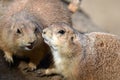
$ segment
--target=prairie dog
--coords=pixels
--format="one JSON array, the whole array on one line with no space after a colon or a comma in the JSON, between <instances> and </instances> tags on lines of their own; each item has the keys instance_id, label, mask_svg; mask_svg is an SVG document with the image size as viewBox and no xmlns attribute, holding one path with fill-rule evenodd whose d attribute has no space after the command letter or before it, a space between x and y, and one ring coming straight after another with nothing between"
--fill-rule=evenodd
<instances>
[{"instance_id":1,"label":"prairie dog","mask_svg":"<svg viewBox=\"0 0 120 80\"><path fill-rule=\"evenodd\" d=\"M29 70L33 70L37 68L36 67L39 63L50 50L48 46L44 42L41 34L43 27L42 23L33 16L28 12L24 11L22 11L20 12L15 14L11 16L6 18L6 20L1 21L0 28L0 50L1 48L4 52L5 54L4 58L5 56L6 61L13 63L13 59L12 56L15 55L22 56L26 56L30 58L30 63L29 61L28 68Z\"/></svg>"},{"instance_id":2,"label":"prairie dog","mask_svg":"<svg viewBox=\"0 0 120 80\"><path fill-rule=\"evenodd\" d=\"M45 42L50 46L54 60L55 68L51 69L47 69L43 74L48 75L55 73L57 74L61 74L68 80L119 80L120 78L120 39L118 36L106 33L94 32L86 34L82 34L72 28L68 25L64 23L54 23L49 27L43 30L42 36L43 36Z\"/></svg>"},{"instance_id":3,"label":"prairie dog","mask_svg":"<svg viewBox=\"0 0 120 80\"><path fill-rule=\"evenodd\" d=\"M59 0L14 0L7 6L6 10L0 19L0 41L1 46L0 47L5 53L5 57L8 62L13 62L12 55L25 55L30 57L32 63L29 64L29 65L32 70L36 68L36 66L35 64L38 64L38 61L41 60L46 53L49 52L49 48L48 47L44 42L42 36L41 38L41 33L42 29L51 24L55 22L64 22L70 24L71 24L70 15L69 11L63 2ZM31 49L31 50L28 49L32 48ZM33 44L34 42L34 46ZM32 47L31 45L32 43ZM34 64L32 64L33 62ZM37 31L39 32L36 32Z\"/></svg>"}]
</instances>

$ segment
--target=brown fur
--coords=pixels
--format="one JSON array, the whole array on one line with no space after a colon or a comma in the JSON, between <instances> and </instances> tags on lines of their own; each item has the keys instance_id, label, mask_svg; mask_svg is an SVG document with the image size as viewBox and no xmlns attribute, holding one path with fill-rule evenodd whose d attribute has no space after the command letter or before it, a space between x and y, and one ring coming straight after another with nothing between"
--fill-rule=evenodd
<instances>
[{"instance_id":1,"label":"brown fur","mask_svg":"<svg viewBox=\"0 0 120 80\"><path fill-rule=\"evenodd\" d=\"M45 55L45 54L50 52L49 49L49 47L43 42L43 38L41 37L41 33L42 29L51 24L55 22L64 22L70 24L71 24L70 16L69 12L63 3L59 0L13 0L11 4L9 4L7 9L2 16L0 20L1 24L0 25L0 45L1 43L0 47L5 53L5 57L8 62L13 62L12 56L15 55L24 55L29 57L31 61L29 64L29 68L30 67L33 69L35 69L37 64L38 64ZM34 45L34 49L27 51L20 48L23 47L28 46L29 42L34 42L35 40L36 44ZM22 35L17 34L17 29L22 29L21 34ZM39 30L39 32L37 33L33 33L35 32L35 28L38 28Z\"/></svg>"},{"instance_id":2,"label":"brown fur","mask_svg":"<svg viewBox=\"0 0 120 80\"><path fill-rule=\"evenodd\" d=\"M73 29L69 26L64 23L56 23L47 28L43 30L43 34L42 35L44 39L44 40L51 48L54 59L55 64L55 68L45 70L45 74L48 75L55 73L60 74L61 74L68 80L119 80L120 78L120 38L117 36L110 34L106 33L94 32L86 34L81 34L77 31Z\"/></svg>"},{"instance_id":3,"label":"brown fur","mask_svg":"<svg viewBox=\"0 0 120 80\"><path fill-rule=\"evenodd\" d=\"M54 22L65 22L70 24L71 22L70 17L70 13L65 4L59 0L21 0L17 1L19 0L14 0L13 4L10 5L8 11L5 15L6 16L10 16L20 11L30 11L28 12L34 15L34 16L41 20L41 23L45 23L43 25L47 26Z\"/></svg>"},{"instance_id":4,"label":"brown fur","mask_svg":"<svg viewBox=\"0 0 120 80\"><path fill-rule=\"evenodd\" d=\"M15 55L22 56L26 56L30 58L30 62L28 66L33 70L34 69L36 69L36 64L37 66L42 59L43 59L46 54L50 52L49 48L43 41L43 39L41 35L41 32L43 28L43 26L35 17L28 14L27 12L23 11L24 12L20 12L16 14L11 17L9 17L4 21L2 21L0 28L0 40L1 40L0 42L1 46L0 44L0 49L2 49L4 51L6 60L9 62L13 62L12 56ZM31 46L34 47L29 50L26 50L27 45L28 46ZM18 31L19 29L20 33ZM31 44L32 42L32 46Z\"/></svg>"}]
</instances>

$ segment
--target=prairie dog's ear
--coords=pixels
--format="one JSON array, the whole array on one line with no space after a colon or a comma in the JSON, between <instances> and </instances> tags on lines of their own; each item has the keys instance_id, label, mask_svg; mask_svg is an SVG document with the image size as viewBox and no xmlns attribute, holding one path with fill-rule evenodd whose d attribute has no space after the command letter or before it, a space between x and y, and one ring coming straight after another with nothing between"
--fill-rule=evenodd
<instances>
[{"instance_id":1,"label":"prairie dog's ear","mask_svg":"<svg viewBox=\"0 0 120 80\"><path fill-rule=\"evenodd\" d=\"M75 34L71 36L71 40L74 44L76 42L77 38L77 36Z\"/></svg>"}]
</instances>

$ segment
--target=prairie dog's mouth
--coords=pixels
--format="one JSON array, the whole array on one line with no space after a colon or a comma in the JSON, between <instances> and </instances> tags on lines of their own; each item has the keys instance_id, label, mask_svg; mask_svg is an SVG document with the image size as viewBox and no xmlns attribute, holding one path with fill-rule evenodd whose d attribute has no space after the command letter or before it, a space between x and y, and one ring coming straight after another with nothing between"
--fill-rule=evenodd
<instances>
[{"instance_id":1,"label":"prairie dog's mouth","mask_svg":"<svg viewBox=\"0 0 120 80\"><path fill-rule=\"evenodd\" d=\"M33 49L33 48L32 44L31 46L26 46L25 49L29 50Z\"/></svg>"},{"instance_id":2,"label":"prairie dog's mouth","mask_svg":"<svg viewBox=\"0 0 120 80\"><path fill-rule=\"evenodd\" d=\"M57 51L57 48L54 46L50 46L50 47L52 50Z\"/></svg>"},{"instance_id":3,"label":"prairie dog's mouth","mask_svg":"<svg viewBox=\"0 0 120 80\"><path fill-rule=\"evenodd\" d=\"M34 44L28 44L23 48L26 50L32 50L34 48Z\"/></svg>"},{"instance_id":4,"label":"prairie dog's mouth","mask_svg":"<svg viewBox=\"0 0 120 80\"><path fill-rule=\"evenodd\" d=\"M49 40L45 38L44 41L46 43L50 46L51 49L56 50L56 46L53 45L55 44L52 44Z\"/></svg>"},{"instance_id":5,"label":"prairie dog's mouth","mask_svg":"<svg viewBox=\"0 0 120 80\"><path fill-rule=\"evenodd\" d=\"M48 39L44 38L44 42L48 44L49 46L50 42Z\"/></svg>"},{"instance_id":6,"label":"prairie dog's mouth","mask_svg":"<svg viewBox=\"0 0 120 80\"><path fill-rule=\"evenodd\" d=\"M55 45L51 43L51 40L53 39L49 39L45 37L42 38L44 38L44 42L49 45L52 50L57 50L56 46L53 46Z\"/></svg>"}]
</instances>

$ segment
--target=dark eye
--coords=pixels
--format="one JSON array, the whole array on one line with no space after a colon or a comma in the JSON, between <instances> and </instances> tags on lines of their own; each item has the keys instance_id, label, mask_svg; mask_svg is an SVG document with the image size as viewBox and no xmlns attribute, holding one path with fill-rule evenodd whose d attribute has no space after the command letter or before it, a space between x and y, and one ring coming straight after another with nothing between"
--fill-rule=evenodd
<instances>
[{"instance_id":1,"label":"dark eye","mask_svg":"<svg viewBox=\"0 0 120 80\"><path fill-rule=\"evenodd\" d=\"M17 30L17 33L20 34L21 34L21 32L18 28Z\"/></svg>"},{"instance_id":2,"label":"dark eye","mask_svg":"<svg viewBox=\"0 0 120 80\"><path fill-rule=\"evenodd\" d=\"M39 32L39 29L37 28L35 28L35 32Z\"/></svg>"},{"instance_id":3,"label":"dark eye","mask_svg":"<svg viewBox=\"0 0 120 80\"><path fill-rule=\"evenodd\" d=\"M58 33L63 34L66 32L64 30L60 30L59 32L58 30Z\"/></svg>"},{"instance_id":4,"label":"dark eye","mask_svg":"<svg viewBox=\"0 0 120 80\"><path fill-rule=\"evenodd\" d=\"M63 34L66 32L64 30L60 30L59 32L58 30L58 33Z\"/></svg>"}]
</instances>

